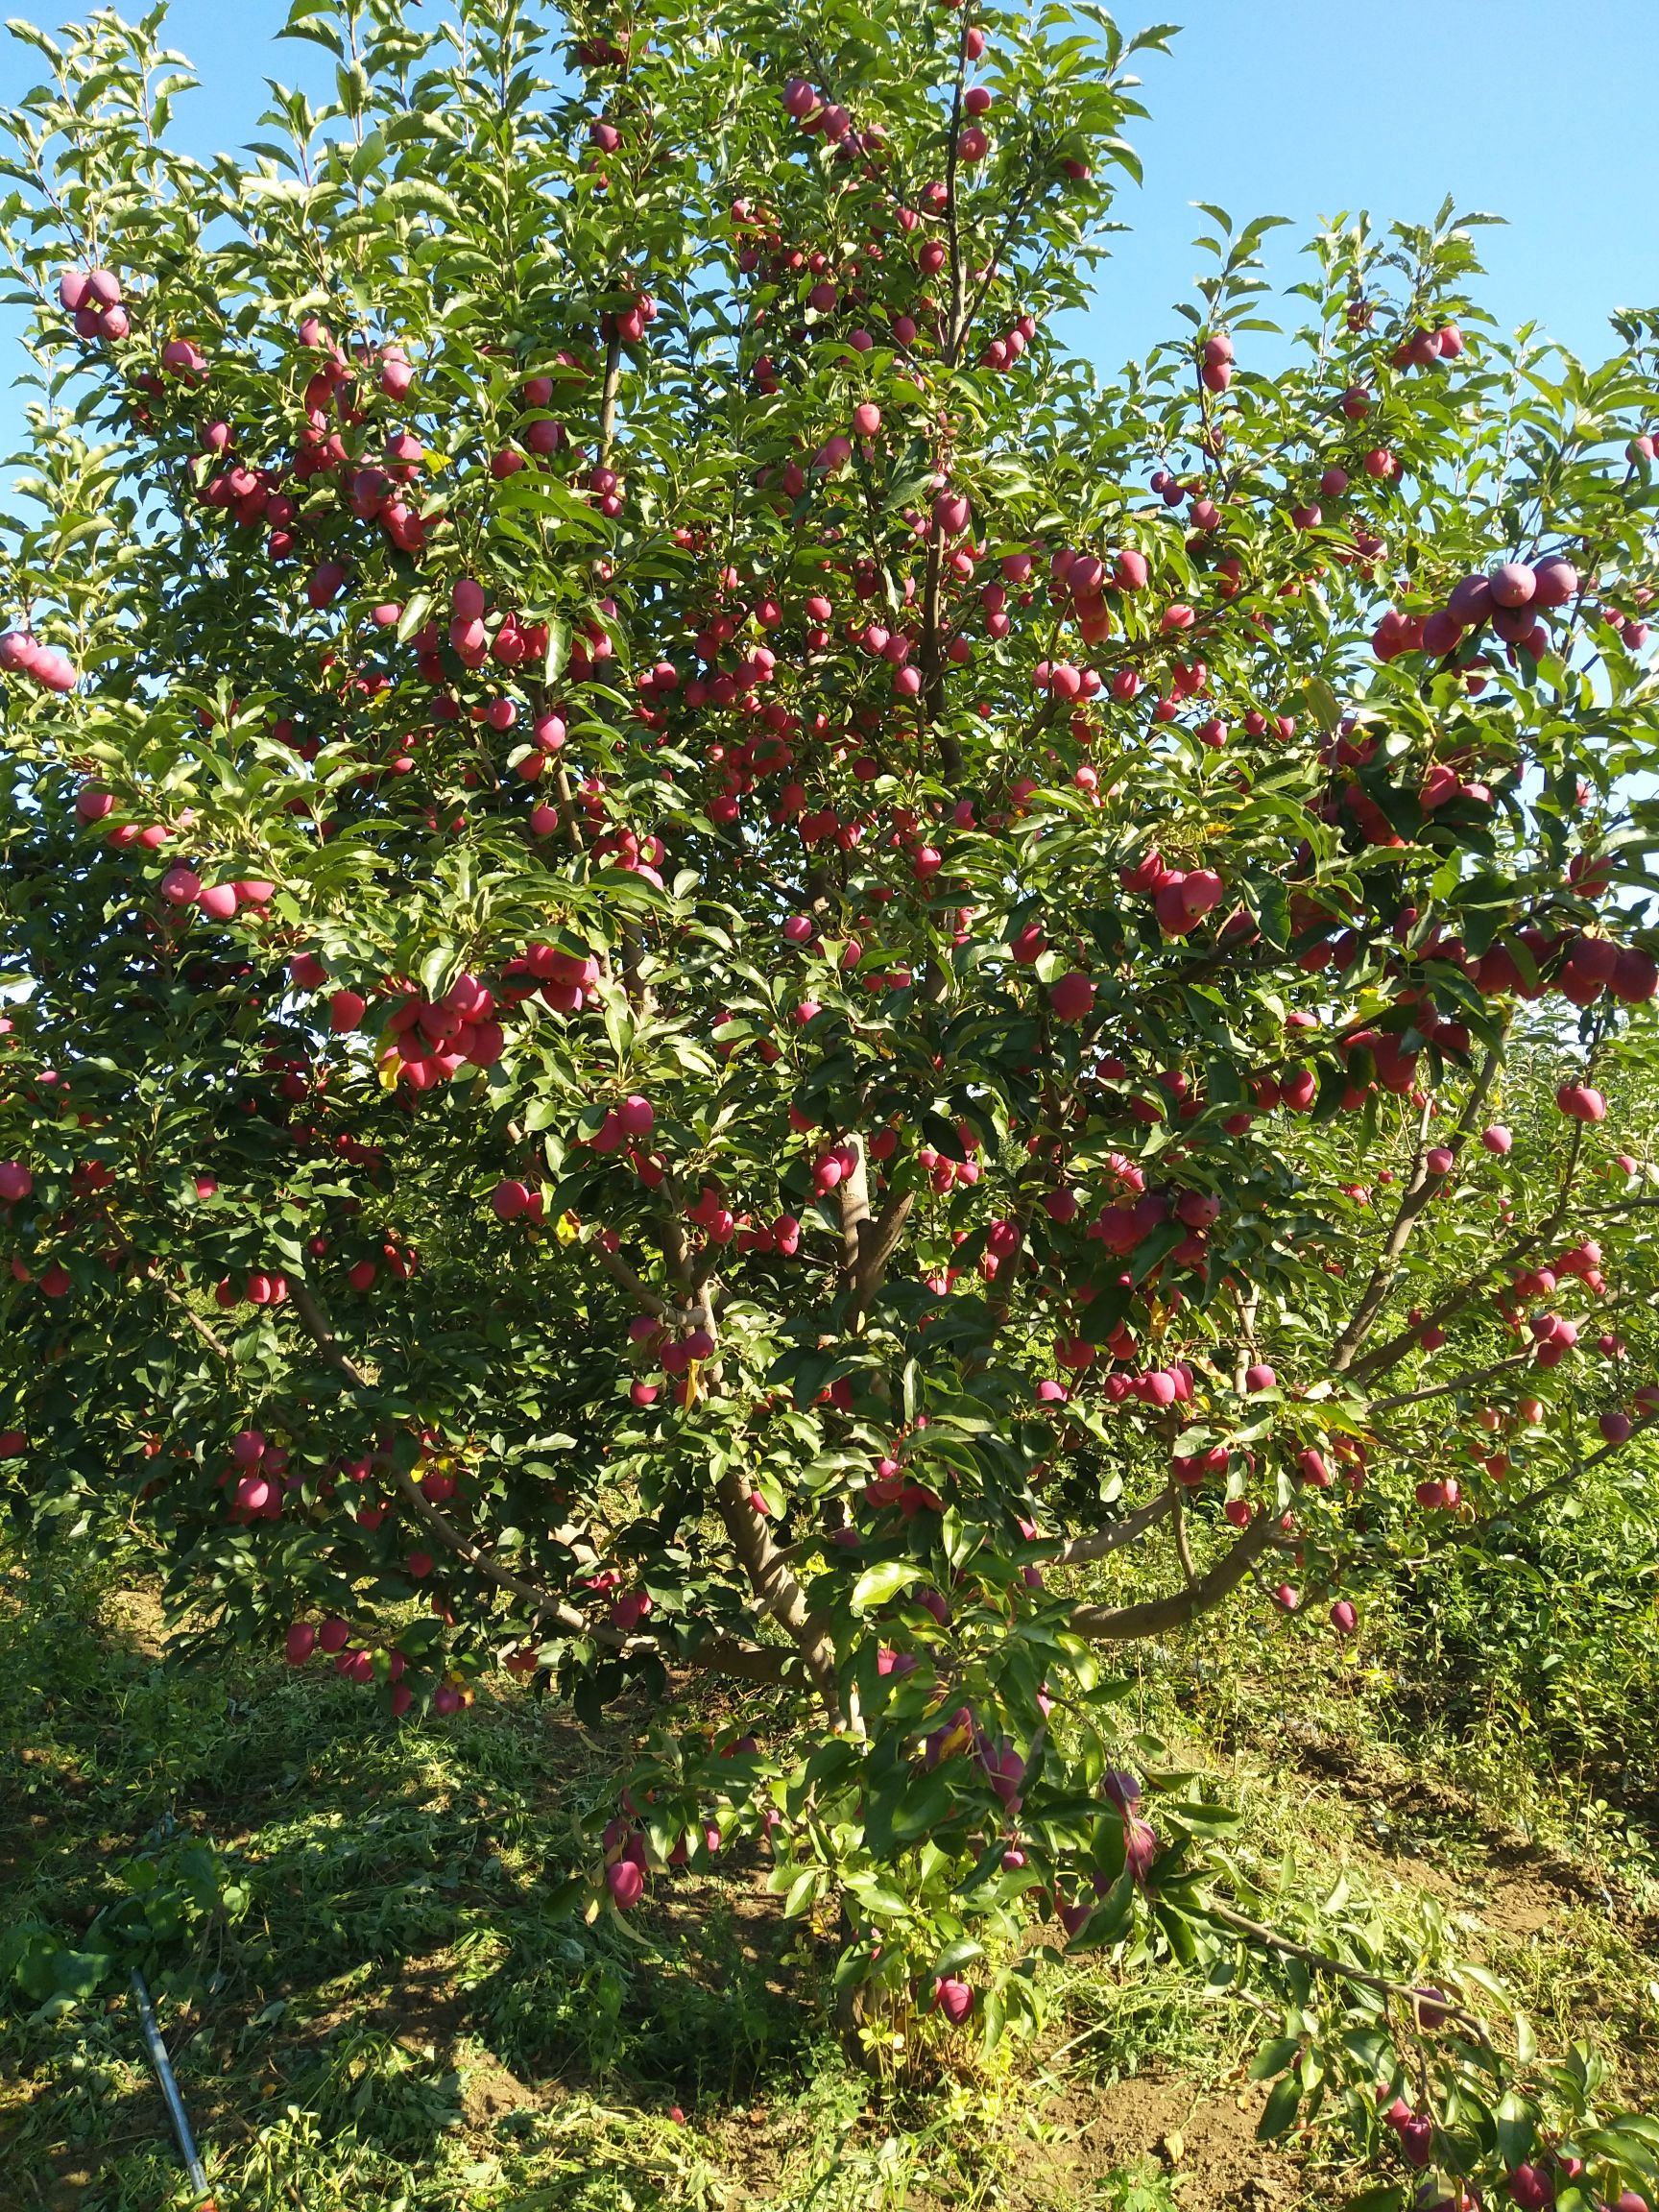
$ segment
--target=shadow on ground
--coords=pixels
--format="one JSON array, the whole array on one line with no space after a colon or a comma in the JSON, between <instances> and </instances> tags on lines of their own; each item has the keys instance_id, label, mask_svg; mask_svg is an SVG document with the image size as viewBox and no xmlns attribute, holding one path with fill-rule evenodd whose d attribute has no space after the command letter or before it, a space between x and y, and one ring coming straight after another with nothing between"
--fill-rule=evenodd
<instances>
[{"instance_id":1,"label":"shadow on ground","mask_svg":"<svg viewBox=\"0 0 1659 2212\"><path fill-rule=\"evenodd\" d=\"M476 2168L493 2204L540 2201L502 2195L483 2169L535 2146L557 2152L561 2114L575 2098L612 2100L629 2126L579 2129L613 2200L662 2201L684 2160L623 2139L640 2130L688 2143L671 2109L698 2118L744 2106L760 2080L805 2086L822 2061L817 1962L765 1892L758 1863L679 1883L672 1916L589 1928L557 1905L575 1817L613 1775L616 1746L546 1709L489 1701L435 1731L389 1726L372 1694L325 1676L236 1658L215 1671L164 1663L159 1611L147 1591L47 1560L0 1583L0 1965L55 1947L84 1961L113 1913L128 1936L108 1973L81 1966L78 2003L0 2008L0 2163L7 2200L67 2212L116 2212L171 2201L177 2161L124 1984L132 1958L149 1973L197 2132L235 2183L220 2206L292 2202L290 2172L326 2189L334 2152L357 2197L373 2175ZM200 1886L201 1842L211 1844L211 1885ZM442 2182L430 2203L468 2200ZM568 2203L580 2176L555 2175ZM184 1855L195 1872L171 1898Z\"/></svg>"}]
</instances>

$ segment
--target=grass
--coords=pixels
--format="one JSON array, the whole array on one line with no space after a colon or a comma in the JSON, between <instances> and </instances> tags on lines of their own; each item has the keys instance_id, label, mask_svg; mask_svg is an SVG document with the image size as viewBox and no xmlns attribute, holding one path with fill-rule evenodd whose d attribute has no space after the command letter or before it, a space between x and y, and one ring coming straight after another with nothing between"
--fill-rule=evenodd
<instances>
[{"instance_id":1,"label":"grass","mask_svg":"<svg viewBox=\"0 0 1659 2212\"><path fill-rule=\"evenodd\" d=\"M1237 1998L1211 1999L1179 1973L1081 1961L1052 1983L1045 2035L984 2058L956 2049L926 2082L877 2103L832 2033L827 1949L765 1895L757 1866L677 1884L672 1907L637 1923L582 1925L553 1909L571 1817L606 1791L616 1745L511 1691L434 1728L391 1728L362 1691L235 1654L213 1670L164 1665L141 1563L116 1549L9 1562L0 1594L0 1960L82 1949L99 1912L145 1960L221 2212L855 2212L988 2205L1094 2212L1340 2202L1339 2177L1310 2151L1263 2152L1252 2137L1260 2098L1243 2074L1259 2023ZM1389 1911L1475 1952L1509 1980L1548 2043L1594 2040L1618 2065L1628 2094L1659 2104L1659 1988L1651 1962L1654 1828L1633 1767L1561 1774L1546 1713L1517 1744L1509 1688L1486 1726L1428 1720L1401 1658L1411 1639L1382 1622L1368 1660L1334 1664L1327 1647L1239 1620L1148 1662L1138 1691L1140 1724L1213 1766L1245 1808L1253 1853L1285 1891L1314 1896L1343 1868ZM0 2201L41 2212L171 2212L191 2202L124 1988L112 1980L78 1998L0 1996Z\"/></svg>"}]
</instances>

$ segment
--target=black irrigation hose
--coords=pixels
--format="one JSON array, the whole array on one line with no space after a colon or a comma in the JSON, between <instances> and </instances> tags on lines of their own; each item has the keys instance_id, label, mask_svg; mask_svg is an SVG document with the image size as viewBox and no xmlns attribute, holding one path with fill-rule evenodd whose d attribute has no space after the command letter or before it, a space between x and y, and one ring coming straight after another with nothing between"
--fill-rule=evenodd
<instances>
[{"instance_id":1,"label":"black irrigation hose","mask_svg":"<svg viewBox=\"0 0 1659 2212\"><path fill-rule=\"evenodd\" d=\"M191 2182L200 2200L207 2199L207 2181L194 2141L185 2108L159 2032L146 1985L139 1972L134 1968L131 1983L138 2004L141 2026L149 2055L166 2104ZM213 2212L209 2204L204 2212Z\"/></svg>"}]
</instances>

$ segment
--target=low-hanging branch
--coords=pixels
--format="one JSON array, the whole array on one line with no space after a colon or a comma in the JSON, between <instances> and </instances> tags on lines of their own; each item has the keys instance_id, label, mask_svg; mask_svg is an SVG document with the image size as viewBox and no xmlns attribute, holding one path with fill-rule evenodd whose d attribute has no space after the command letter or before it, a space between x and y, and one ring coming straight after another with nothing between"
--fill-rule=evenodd
<instances>
[{"instance_id":1,"label":"low-hanging branch","mask_svg":"<svg viewBox=\"0 0 1659 2212\"><path fill-rule=\"evenodd\" d=\"M1476 2040L1488 2049L1491 2041L1482 2023L1473 2013L1441 1993L1412 1986L1328 1953L1319 1952L1210 1897L1202 1908L1210 1918L1255 1944L1299 1960L1320 1975L1356 1984L1408 2006L1415 2025L1424 2028L1428 2009L1458 2024Z\"/></svg>"}]
</instances>

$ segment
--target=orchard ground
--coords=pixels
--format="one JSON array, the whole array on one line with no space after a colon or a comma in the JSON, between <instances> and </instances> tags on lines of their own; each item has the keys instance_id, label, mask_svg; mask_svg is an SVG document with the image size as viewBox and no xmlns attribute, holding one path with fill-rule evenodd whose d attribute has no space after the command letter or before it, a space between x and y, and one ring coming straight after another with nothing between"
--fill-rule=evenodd
<instances>
[{"instance_id":1,"label":"orchard ground","mask_svg":"<svg viewBox=\"0 0 1659 2212\"><path fill-rule=\"evenodd\" d=\"M221 2212L517 2212L1002 2205L1139 2212L1330 2204L1363 2183L1304 2145L1255 2140L1265 2089L1246 2075L1262 2026L1237 1996L1210 1999L1175 1965L1075 1960L1052 1986L1042 2034L981 2058L975 2039L918 2022L878 2089L844 2055L828 1981L836 1932L785 1917L757 1858L684 1883L636 1923L553 1913L562 1828L606 1790L617 1746L511 1687L439 1725L392 1727L351 1685L250 1658L190 1670L162 1663L160 1611L146 1555L119 1533L31 1564L12 1552L0 1587L0 1724L9 1786L0 1818L7 1940L83 1944L94 1913L133 1893L129 1860L159 1869L150 1895L167 1894L191 1838L213 1846L220 1900L157 1938L129 1932L114 1973L84 2003L33 2009L14 1988L0 2032L0 2154L8 2203L54 2212L169 2212L191 2201L122 1985L130 1958L178 1992L160 2009ZM1527 1557L1470 1566L1448 1546L1369 1615L1357 1650L1259 1603L1145 1654L1137 1688L1139 1727L1240 1804L1281 1922L1309 1903L1332 1919L1409 1931L1426 1964L1450 1948L1499 1974L1549 2045L1599 2053L1633 2103L1659 2095L1659 1802L1654 1790L1659 1654L1639 1479L1555 1511Z\"/></svg>"}]
</instances>

